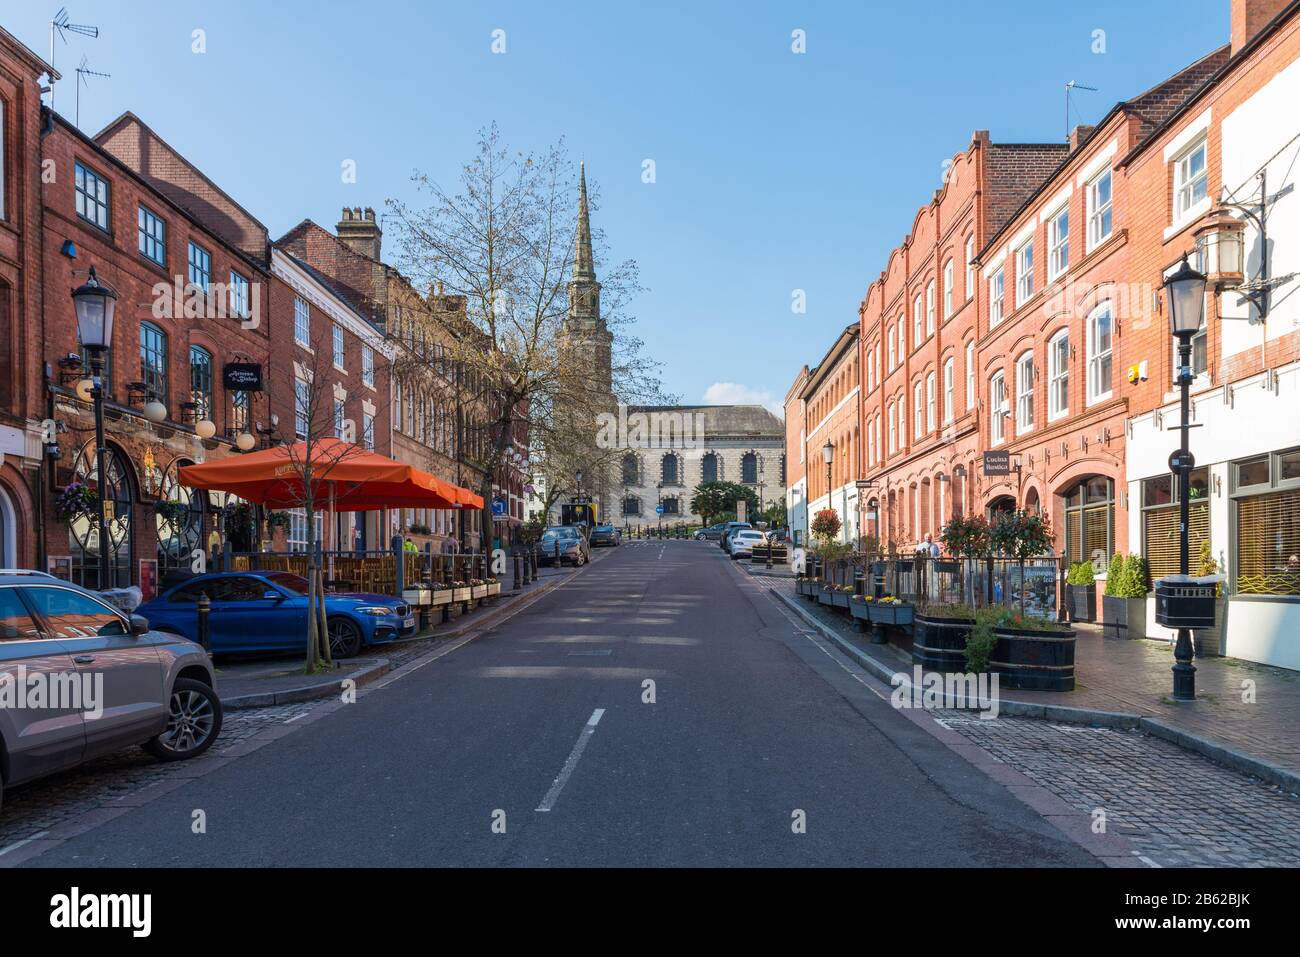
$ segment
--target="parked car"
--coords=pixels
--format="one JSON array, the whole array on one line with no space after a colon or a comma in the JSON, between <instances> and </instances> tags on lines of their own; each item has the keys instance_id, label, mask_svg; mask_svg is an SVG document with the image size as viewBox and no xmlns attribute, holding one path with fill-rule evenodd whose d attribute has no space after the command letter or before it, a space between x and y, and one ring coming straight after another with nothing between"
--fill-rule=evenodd
<instances>
[{"instance_id":1,"label":"parked car","mask_svg":"<svg viewBox=\"0 0 1300 957\"><path fill-rule=\"evenodd\" d=\"M617 546L621 544L621 531L614 526L608 525L598 525L593 529L589 538L589 547L593 549L598 546Z\"/></svg>"},{"instance_id":2,"label":"parked car","mask_svg":"<svg viewBox=\"0 0 1300 957\"><path fill-rule=\"evenodd\" d=\"M177 636L154 630L142 615L127 616L90 591L40 572L0 574L0 678L16 694L41 686L47 690L41 707L0 707L1 789L41 777L131 745L140 745L163 762L194 757L206 751L220 734L223 714L209 657L196 645ZM56 689L73 695L64 698Z\"/></svg>"},{"instance_id":3,"label":"parked car","mask_svg":"<svg viewBox=\"0 0 1300 957\"><path fill-rule=\"evenodd\" d=\"M706 528L702 528L695 533L694 538L698 541L718 541L727 526L727 523L717 523Z\"/></svg>"},{"instance_id":4,"label":"parked car","mask_svg":"<svg viewBox=\"0 0 1300 957\"><path fill-rule=\"evenodd\" d=\"M306 651L308 580L290 572L245 572L241 573L208 573L166 590L136 610L158 628L198 642L197 602L205 593L210 600L209 647L213 654ZM362 647L413 636L416 630L416 620L408 604L392 595L326 592L325 609L332 656L344 659L356 655Z\"/></svg>"},{"instance_id":5,"label":"parked car","mask_svg":"<svg viewBox=\"0 0 1300 957\"><path fill-rule=\"evenodd\" d=\"M752 557L752 550L755 544L763 544L766 540L766 536L763 532L752 529L738 529L731 534L729 553L733 561Z\"/></svg>"},{"instance_id":6,"label":"parked car","mask_svg":"<svg viewBox=\"0 0 1300 957\"><path fill-rule=\"evenodd\" d=\"M744 529L751 529L752 525L747 522L732 521L727 523L719 539L720 546L724 552L730 553L730 538L736 531Z\"/></svg>"},{"instance_id":7,"label":"parked car","mask_svg":"<svg viewBox=\"0 0 1300 957\"><path fill-rule=\"evenodd\" d=\"M579 568L589 560L588 542L577 526L558 526L545 529L539 543L538 562L543 565L556 564L562 565L567 563Z\"/></svg>"}]
</instances>

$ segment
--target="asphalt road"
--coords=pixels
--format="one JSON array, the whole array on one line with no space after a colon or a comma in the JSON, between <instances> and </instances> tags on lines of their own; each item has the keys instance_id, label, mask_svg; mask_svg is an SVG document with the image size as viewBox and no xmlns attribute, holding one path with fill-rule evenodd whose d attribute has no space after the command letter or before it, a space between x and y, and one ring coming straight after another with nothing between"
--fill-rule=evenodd
<instances>
[{"instance_id":1,"label":"asphalt road","mask_svg":"<svg viewBox=\"0 0 1300 957\"><path fill-rule=\"evenodd\" d=\"M483 636L346 706L37 856L27 866L222 866L865 865L904 866L1093 865L1096 861L1039 816L861 684L711 544L670 542L627 544ZM206 834L191 831L196 809L206 815ZM654 703L646 703L646 680L653 681Z\"/></svg>"}]
</instances>

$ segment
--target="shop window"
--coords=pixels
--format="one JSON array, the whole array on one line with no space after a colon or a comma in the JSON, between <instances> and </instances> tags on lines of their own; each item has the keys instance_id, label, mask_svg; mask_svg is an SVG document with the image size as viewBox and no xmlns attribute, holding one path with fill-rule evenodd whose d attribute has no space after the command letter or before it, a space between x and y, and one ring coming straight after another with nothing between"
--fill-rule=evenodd
<instances>
[{"instance_id":1,"label":"shop window","mask_svg":"<svg viewBox=\"0 0 1300 957\"><path fill-rule=\"evenodd\" d=\"M1233 463L1233 477L1236 544L1235 589L1238 593L1286 596L1300 595L1300 449L1292 449Z\"/></svg>"},{"instance_id":2,"label":"shop window","mask_svg":"<svg viewBox=\"0 0 1300 957\"><path fill-rule=\"evenodd\" d=\"M1142 481L1142 531L1143 551L1152 581L1179 572L1180 517L1179 508L1178 477L1171 473ZM1208 469L1200 468L1192 471L1189 487L1189 569L1194 575L1202 544L1209 536Z\"/></svg>"},{"instance_id":3,"label":"shop window","mask_svg":"<svg viewBox=\"0 0 1300 957\"><path fill-rule=\"evenodd\" d=\"M1107 477L1095 476L1081 481L1064 492L1062 496L1065 502L1065 555L1068 562L1091 561L1096 568L1104 566L1113 552L1114 503L1113 498L1113 481Z\"/></svg>"}]
</instances>

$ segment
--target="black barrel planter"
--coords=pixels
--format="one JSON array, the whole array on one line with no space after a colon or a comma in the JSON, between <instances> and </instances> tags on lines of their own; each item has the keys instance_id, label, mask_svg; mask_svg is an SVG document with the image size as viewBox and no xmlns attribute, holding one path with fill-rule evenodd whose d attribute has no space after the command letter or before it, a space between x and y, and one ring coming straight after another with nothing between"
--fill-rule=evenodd
<instances>
[{"instance_id":1,"label":"black barrel planter","mask_svg":"<svg viewBox=\"0 0 1300 957\"><path fill-rule=\"evenodd\" d=\"M991 669L999 675L1000 685L1027 690L1072 691L1075 683L1075 632L995 628L994 633L997 640L990 659Z\"/></svg>"},{"instance_id":2,"label":"black barrel planter","mask_svg":"<svg viewBox=\"0 0 1300 957\"><path fill-rule=\"evenodd\" d=\"M965 654L966 641L975 621L968 619L930 617L916 614L912 655L913 662L928 670L957 673L965 673L967 669Z\"/></svg>"},{"instance_id":3,"label":"black barrel planter","mask_svg":"<svg viewBox=\"0 0 1300 957\"><path fill-rule=\"evenodd\" d=\"M1067 585L1068 606L1070 620L1078 622L1096 622L1096 587L1094 583L1088 585Z\"/></svg>"}]
</instances>

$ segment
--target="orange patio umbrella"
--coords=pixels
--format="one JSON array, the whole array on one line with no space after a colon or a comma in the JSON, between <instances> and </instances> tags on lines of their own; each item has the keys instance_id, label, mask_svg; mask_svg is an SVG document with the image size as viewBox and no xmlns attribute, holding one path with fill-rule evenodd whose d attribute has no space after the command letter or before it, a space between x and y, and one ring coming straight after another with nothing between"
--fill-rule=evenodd
<instances>
[{"instance_id":1,"label":"orange patio umbrella","mask_svg":"<svg viewBox=\"0 0 1300 957\"><path fill-rule=\"evenodd\" d=\"M323 510L327 500L331 511L361 511L385 508L431 508L436 509L483 508L483 497L411 466L336 438L321 438L312 444L311 458L313 498ZM195 489L229 492L249 502L273 508L295 508L304 504L304 471L308 458L306 442L300 441L290 446L281 446L179 469L180 484Z\"/></svg>"}]
</instances>

